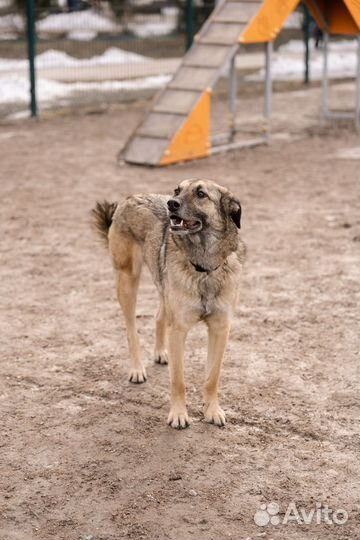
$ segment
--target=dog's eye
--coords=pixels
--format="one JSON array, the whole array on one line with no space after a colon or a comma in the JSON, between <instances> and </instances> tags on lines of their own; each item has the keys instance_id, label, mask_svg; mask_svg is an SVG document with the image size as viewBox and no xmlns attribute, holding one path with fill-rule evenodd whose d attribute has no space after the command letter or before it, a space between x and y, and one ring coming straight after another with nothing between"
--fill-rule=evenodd
<instances>
[{"instance_id":1,"label":"dog's eye","mask_svg":"<svg viewBox=\"0 0 360 540\"><path fill-rule=\"evenodd\" d=\"M205 198L207 196L205 192L200 189L197 192L197 196L200 198Z\"/></svg>"},{"instance_id":2,"label":"dog's eye","mask_svg":"<svg viewBox=\"0 0 360 540\"><path fill-rule=\"evenodd\" d=\"M176 188L174 191L174 195L177 196L180 194L180 188Z\"/></svg>"}]
</instances>

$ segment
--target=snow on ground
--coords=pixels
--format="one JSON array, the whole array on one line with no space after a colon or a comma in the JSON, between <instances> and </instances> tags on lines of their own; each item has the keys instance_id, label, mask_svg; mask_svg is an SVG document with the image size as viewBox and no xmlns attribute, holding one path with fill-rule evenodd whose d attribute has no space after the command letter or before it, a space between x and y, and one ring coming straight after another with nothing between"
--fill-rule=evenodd
<instances>
[{"instance_id":1,"label":"snow on ground","mask_svg":"<svg viewBox=\"0 0 360 540\"><path fill-rule=\"evenodd\" d=\"M76 83L61 83L41 78L41 71L37 81L38 98L40 102L48 102L61 98L67 98L75 92L84 91L96 91L101 92L121 90L135 90L160 87L168 81L168 76L160 74L154 77L147 77L130 81L111 81ZM64 52L55 50L49 50L36 57L36 68L75 68L91 66L129 64L149 61L149 58L114 47L110 47L101 55L92 57L88 59L77 59ZM22 75L21 71L28 68L27 60L18 60L0 59L0 103L24 103L29 101L29 82L26 74ZM20 74L13 74L17 70Z\"/></svg>"},{"instance_id":2,"label":"snow on ground","mask_svg":"<svg viewBox=\"0 0 360 540\"><path fill-rule=\"evenodd\" d=\"M357 48L357 43L356 39L350 39L348 40L330 41L329 46L329 51L340 52L344 52L351 51L356 52ZM279 47L278 52L283 53L298 53L303 54L305 49L304 41L300 40L291 40L283 45ZM310 48L312 52L316 51L313 41L311 39L310 44Z\"/></svg>"},{"instance_id":3,"label":"snow on ground","mask_svg":"<svg viewBox=\"0 0 360 540\"><path fill-rule=\"evenodd\" d=\"M294 40L279 48L279 50L275 53L271 69L273 80L301 80L304 75L304 46L303 42ZM333 78L354 77L356 72L357 60L357 45L356 40L347 40L330 43L328 62L329 76ZM315 49L311 41L310 62L310 76L311 80L318 80L322 79L323 59L322 50ZM264 68L257 73L246 78L250 81L263 80L264 76Z\"/></svg>"},{"instance_id":4,"label":"snow on ground","mask_svg":"<svg viewBox=\"0 0 360 540\"><path fill-rule=\"evenodd\" d=\"M137 90L147 88L157 88L166 84L170 77L161 73L157 76L147 77L133 80L119 81L105 80L101 82L63 83L48 80L41 77L41 71L38 73L38 94L40 103L49 103L53 100L66 99L76 92L87 91L104 92L122 90ZM150 61L151 59L132 53L127 52L112 46L101 55L86 59L77 59L61 51L49 50L37 56L36 62L38 68L75 68L102 65L127 64ZM26 60L18 60L0 59L0 103L26 103L29 99L29 84L26 71L28 66ZM285 80L302 80L304 68L303 49L303 42L292 41L279 49L274 55L272 70L274 79ZM332 42L330 46L329 61L330 77L353 77L356 69L356 40ZM312 48L310 70L312 80L321 79L322 69L322 51ZM247 79L258 80L263 77L263 69Z\"/></svg>"},{"instance_id":5,"label":"snow on ground","mask_svg":"<svg viewBox=\"0 0 360 540\"><path fill-rule=\"evenodd\" d=\"M127 81L105 81L98 83L61 83L44 79L38 79L37 86L37 96L40 104L48 104L55 100L66 99L79 92L111 92L125 90L134 91L151 88L159 88L165 85L171 76L163 75L148 77ZM6 77L0 77L0 103L29 103L29 82L27 78L10 75Z\"/></svg>"},{"instance_id":6,"label":"snow on ground","mask_svg":"<svg viewBox=\"0 0 360 540\"><path fill-rule=\"evenodd\" d=\"M119 30L119 25L107 18L91 10L90 10L67 13L52 14L37 22L37 30L41 32L56 33L78 31L86 31L109 32Z\"/></svg>"},{"instance_id":7,"label":"snow on ground","mask_svg":"<svg viewBox=\"0 0 360 540\"><path fill-rule=\"evenodd\" d=\"M122 26L108 18L92 10L87 10L75 12L51 14L36 22L36 30L41 33L67 33L68 39L88 41L96 38L99 32L119 32L122 28ZM12 32L21 32L24 28L24 20L19 14L11 14L0 17L0 40L9 39L8 35Z\"/></svg>"},{"instance_id":8,"label":"snow on ground","mask_svg":"<svg viewBox=\"0 0 360 540\"><path fill-rule=\"evenodd\" d=\"M82 30L77 30L71 31L67 33L67 37L69 40L80 41L91 41L95 39L97 37L98 33L97 31L84 29Z\"/></svg>"},{"instance_id":9,"label":"snow on ground","mask_svg":"<svg viewBox=\"0 0 360 540\"><path fill-rule=\"evenodd\" d=\"M80 41L90 41L96 38L99 32L122 32L123 26L115 21L90 9L89 10L66 13L51 14L36 22L36 28L39 33L54 34L62 34L66 33L68 39ZM161 16L135 16L132 21L128 24L127 28L137 36L141 38L155 36L161 36L170 34L177 28L178 12L178 8L163 8ZM15 14L0 17L0 39L13 39L11 32L21 32L24 28L24 22L22 16Z\"/></svg>"},{"instance_id":10,"label":"snow on ground","mask_svg":"<svg viewBox=\"0 0 360 540\"><path fill-rule=\"evenodd\" d=\"M43 68L74 68L101 65L112 65L138 63L149 61L149 58L135 53L125 51L115 47L111 47L105 51L102 55L96 56L86 59L78 59L73 57L62 51L50 49L43 53L36 56L36 67L40 69ZM14 60L0 58L0 72L27 69L29 62L25 59Z\"/></svg>"},{"instance_id":11,"label":"snow on ground","mask_svg":"<svg viewBox=\"0 0 360 540\"><path fill-rule=\"evenodd\" d=\"M171 34L177 28L177 23L173 21L158 21L160 22L138 23L129 23L128 28L133 34L140 38L143 38L155 36L162 36Z\"/></svg>"},{"instance_id":12,"label":"snow on ground","mask_svg":"<svg viewBox=\"0 0 360 540\"><path fill-rule=\"evenodd\" d=\"M161 9L161 18L157 15L144 16L144 15L135 16L132 21L128 22L127 28L135 35L140 38L145 38L155 36L160 36L169 35L177 29L178 23L178 17L179 11L177 7L169 7Z\"/></svg>"},{"instance_id":13,"label":"snow on ground","mask_svg":"<svg viewBox=\"0 0 360 540\"><path fill-rule=\"evenodd\" d=\"M3 37L3 33L15 31L22 31L24 27L24 20L20 15L16 14L5 15L0 17L0 39L4 39Z\"/></svg>"}]
</instances>

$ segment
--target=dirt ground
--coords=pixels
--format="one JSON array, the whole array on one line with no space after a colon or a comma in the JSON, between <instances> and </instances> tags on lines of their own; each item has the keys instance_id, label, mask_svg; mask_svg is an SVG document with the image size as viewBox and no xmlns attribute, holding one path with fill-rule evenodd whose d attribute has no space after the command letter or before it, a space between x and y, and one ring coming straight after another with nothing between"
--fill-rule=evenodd
<instances>
[{"instance_id":1,"label":"dirt ground","mask_svg":"<svg viewBox=\"0 0 360 540\"><path fill-rule=\"evenodd\" d=\"M1 337L0 540L117 540L121 539L270 540L358 540L360 527L358 430L359 380L359 197L360 161L340 158L338 152L359 146L359 138L349 125L320 130L317 126L318 89L275 95L273 144L163 169L145 169L116 164L116 154L143 113L144 104L120 107L101 114L46 117L43 121L0 124L1 184ZM112 271L107 254L89 228L89 211L97 199L115 200L136 191L171 193L179 180L188 177L210 177L230 187L241 199L243 207L242 237L248 248L241 295L222 374L221 395L228 422L223 430L203 423L201 389L204 368L206 335L201 325L192 332L187 343L186 375L191 428L178 432L165 425L169 406L167 368L152 363L157 295L149 277L145 272L138 305L138 322L148 373L148 383L138 386L127 383L128 357L124 326L116 300ZM319 512L308 524L286 519L289 506L300 512ZM261 504L278 503L279 512L268 525ZM349 516L345 524L340 512L326 521L323 510L327 505L333 510L344 509ZM259 98L249 98L243 109L249 113L259 110ZM346 94L346 87L339 87L337 99L341 101ZM219 103L215 114L221 119L225 104Z\"/></svg>"}]
</instances>

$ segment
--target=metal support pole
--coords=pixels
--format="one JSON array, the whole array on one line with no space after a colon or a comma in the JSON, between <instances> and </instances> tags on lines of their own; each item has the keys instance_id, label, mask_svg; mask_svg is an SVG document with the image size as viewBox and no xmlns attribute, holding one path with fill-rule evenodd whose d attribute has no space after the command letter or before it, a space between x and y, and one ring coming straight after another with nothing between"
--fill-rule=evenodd
<instances>
[{"instance_id":1,"label":"metal support pole","mask_svg":"<svg viewBox=\"0 0 360 540\"><path fill-rule=\"evenodd\" d=\"M192 46L193 40L193 32L194 34L193 27L193 0L186 0L185 4L185 8L186 30L186 50L187 50Z\"/></svg>"},{"instance_id":2,"label":"metal support pole","mask_svg":"<svg viewBox=\"0 0 360 540\"><path fill-rule=\"evenodd\" d=\"M328 115L328 56L329 34L326 30L323 33L323 71L322 82L321 105L321 124L324 126L326 122L326 119Z\"/></svg>"},{"instance_id":3,"label":"metal support pole","mask_svg":"<svg viewBox=\"0 0 360 540\"><path fill-rule=\"evenodd\" d=\"M358 132L360 132L360 35L359 33L357 40L358 40L357 55L357 72L356 79L355 100L356 98L355 105L355 127Z\"/></svg>"},{"instance_id":4,"label":"metal support pole","mask_svg":"<svg viewBox=\"0 0 360 540\"><path fill-rule=\"evenodd\" d=\"M236 109L237 87L236 59L237 50L232 57L230 62L229 81L229 87L228 104L230 120L230 129L229 138L231 142L234 139L236 131Z\"/></svg>"},{"instance_id":5,"label":"metal support pole","mask_svg":"<svg viewBox=\"0 0 360 540\"><path fill-rule=\"evenodd\" d=\"M305 66L304 73L304 84L308 85L310 80L309 73L309 50L310 28L310 14L307 6L303 3L304 19L304 24L303 28L304 34L305 54L304 59Z\"/></svg>"},{"instance_id":6,"label":"metal support pole","mask_svg":"<svg viewBox=\"0 0 360 540\"><path fill-rule=\"evenodd\" d=\"M272 58L273 42L267 42L265 46L266 47L265 56L265 77L264 100L264 114L266 121L266 134L267 138L269 138L271 131L270 119L272 110L272 87L271 64Z\"/></svg>"},{"instance_id":7,"label":"metal support pole","mask_svg":"<svg viewBox=\"0 0 360 540\"><path fill-rule=\"evenodd\" d=\"M35 17L35 7L34 0L26 0L27 29L28 54L29 64L30 86L30 101L31 115L34 119L37 115L36 85L35 68L36 40Z\"/></svg>"}]
</instances>

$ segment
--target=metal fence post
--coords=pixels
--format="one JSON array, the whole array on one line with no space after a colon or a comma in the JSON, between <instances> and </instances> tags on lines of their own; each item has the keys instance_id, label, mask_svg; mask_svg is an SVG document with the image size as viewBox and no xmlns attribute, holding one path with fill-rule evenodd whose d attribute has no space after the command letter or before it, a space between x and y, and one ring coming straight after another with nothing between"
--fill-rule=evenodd
<instances>
[{"instance_id":1,"label":"metal fence post","mask_svg":"<svg viewBox=\"0 0 360 540\"><path fill-rule=\"evenodd\" d=\"M26 0L27 31L28 53L29 64L30 86L30 101L31 115L33 118L37 117L36 83L35 63L36 45L35 13L35 7L34 0Z\"/></svg>"},{"instance_id":2,"label":"metal fence post","mask_svg":"<svg viewBox=\"0 0 360 540\"><path fill-rule=\"evenodd\" d=\"M236 62L237 50L231 59L230 63L229 78L229 84L228 105L230 116L230 132L229 137L231 142L233 140L236 132L236 110L237 88L237 81Z\"/></svg>"},{"instance_id":3,"label":"metal fence post","mask_svg":"<svg viewBox=\"0 0 360 540\"><path fill-rule=\"evenodd\" d=\"M270 41L265 44L265 72L264 105L264 115L266 122L266 136L268 140L271 132L271 124L272 102L272 75L271 71L272 65L272 59L273 43Z\"/></svg>"},{"instance_id":4,"label":"metal fence post","mask_svg":"<svg viewBox=\"0 0 360 540\"><path fill-rule=\"evenodd\" d=\"M329 38L329 34L327 28L323 33L323 67L322 82L321 105L321 123L323 127L326 122L328 115L328 83L329 85L328 76L328 58Z\"/></svg>"},{"instance_id":5,"label":"metal fence post","mask_svg":"<svg viewBox=\"0 0 360 540\"><path fill-rule=\"evenodd\" d=\"M309 49L310 27L310 22L311 20L309 11L306 5L303 3L304 21L303 29L304 33L305 55L304 59L305 63L304 76L304 84L309 84L310 79L309 74Z\"/></svg>"},{"instance_id":6,"label":"metal fence post","mask_svg":"<svg viewBox=\"0 0 360 540\"><path fill-rule=\"evenodd\" d=\"M192 46L193 40L193 0L186 0L185 7L186 30L186 50L187 50Z\"/></svg>"}]
</instances>

